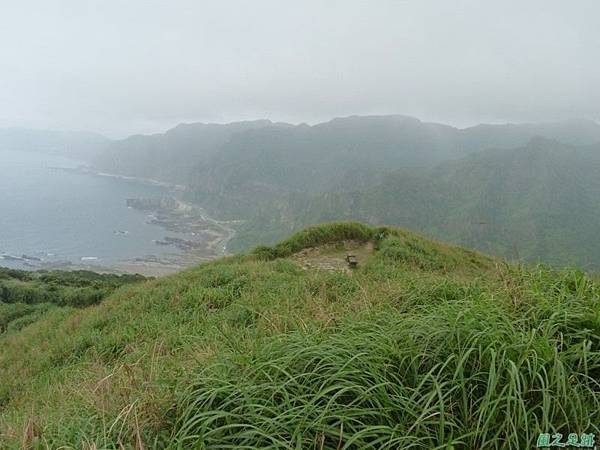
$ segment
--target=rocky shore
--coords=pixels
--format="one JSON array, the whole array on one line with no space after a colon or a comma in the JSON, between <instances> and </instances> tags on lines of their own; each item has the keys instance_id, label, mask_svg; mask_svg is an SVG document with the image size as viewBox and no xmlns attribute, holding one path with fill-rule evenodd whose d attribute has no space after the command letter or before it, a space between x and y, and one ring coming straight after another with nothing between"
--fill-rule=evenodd
<instances>
[{"instance_id":1,"label":"rocky shore","mask_svg":"<svg viewBox=\"0 0 600 450\"><path fill-rule=\"evenodd\" d=\"M159 226L165 230L165 236L155 241L157 248L157 254L148 254L131 259L103 265L86 261L73 262L37 263L36 268L73 270L84 269L112 273L137 273L148 276L160 276L173 273L195 264L228 255L227 244L235 234L235 230L231 227L232 222L218 221L208 216L202 208L185 202L177 198L186 187L149 179L99 172L87 166L82 166L75 168L54 168L88 175L118 178L167 188L173 195L160 198L131 198L126 200L127 207L135 209L146 214L148 223ZM129 232L114 230L116 234L126 234ZM164 251L170 247L174 251Z\"/></svg>"},{"instance_id":2,"label":"rocky shore","mask_svg":"<svg viewBox=\"0 0 600 450\"><path fill-rule=\"evenodd\" d=\"M231 228L229 222L218 221L207 216L204 210L197 206L186 203L173 197L157 199L127 199L127 206L146 213L150 223L160 226L166 230L178 234L177 237L167 235L163 239L155 241L156 245L160 247L171 247L179 252L165 253L161 252L160 256L152 255L137 258L112 265L115 269L127 272L133 272L156 276L175 272L197 263L228 255L227 248L227 243L235 234L235 230Z\"/></svg>"}]
</instances>

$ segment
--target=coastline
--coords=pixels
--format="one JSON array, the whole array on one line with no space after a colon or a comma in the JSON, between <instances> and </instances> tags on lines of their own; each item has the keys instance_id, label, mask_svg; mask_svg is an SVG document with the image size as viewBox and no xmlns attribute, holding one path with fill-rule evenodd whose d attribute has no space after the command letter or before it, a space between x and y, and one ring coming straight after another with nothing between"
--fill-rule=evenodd
<instances>
[{"instance_id":1,"label":"coastline","mask_svg":"<svg viewBox=\"0 0 600 450\"><path fill-rule=\"evenodd\" d=\"M65 171L79 174L112 178L128 181L132 181L144 184L155 186L163 187L180 191L184 191L187 186L167 182L148 178L131 176L119 174L104 172L95 170L94 168L88 165L80 165L76 167L50 167L51 169Z\"/></svg>"},{"instance_id":2,"label":"coastline","mask_svg":"<svg viewBox=\"0 0 600 450\"><path fill-rule=\"evenodd\" d=\"M228 255L227 245L237 232L229 226L230 221L219 221L207 215L201 207L181 200L180 196L185 190L186 186L156 180L97 171L90 167L83 165L75 168L53 167L53 169L86 175L106 177L162 187L168 189L172 195L157 199L126 199L129 208L133 208L147 215L149 222L163 229L166 233L164 239L155 241L157 248L170 247L177 251L158 251L154 254L141 255L134 258L103 264L79 262L75 263L66 262L53 264L42 264L35 269L54 270L88 270L105 273L127 273L158 277L168 275L185 269L194 265ZM169 236L168 232L177 233L177 237Z\"/></svg>"},{"instance_id":3,"label":"coastline","mask_svg":"<svg viewBox=\"0 0 600 450\"><path fill-rule=\"evenodd\" d=\"M178 247L180 251L176 253L164 253L158 256L151 255L115 263L110 266L120 272L131 273L138 273L149 276L162 276L177 272L197 264L230 255L227 249L227 244L235 236L236 231L228 226L228 222L218 221L208 216L202 208L175 198L176 208L156 210L152 212L157 218L154 222L166 231L174 231L187 233L189 239L185 240L166 237L156 245L168 245Z\"/></svg>"}]
</instances>

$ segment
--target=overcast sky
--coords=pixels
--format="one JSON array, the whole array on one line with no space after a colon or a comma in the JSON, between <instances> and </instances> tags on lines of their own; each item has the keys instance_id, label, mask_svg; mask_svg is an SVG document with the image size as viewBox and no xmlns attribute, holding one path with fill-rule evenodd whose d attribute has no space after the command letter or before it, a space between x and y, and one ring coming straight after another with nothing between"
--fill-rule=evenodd
<instances>
[{"instance_id":1,"label":"overcast sky","mask_svg":"<svg viewBox=\"0 0 600 450\"><path fill-rule=\"evenodd\" d=\"M140 132L157 132L183 121L223 122L255 118L311 123L342 115L400 113L462 126L480 122L535 121L582 117L600 120L600 3L596 0L464 0L366 0L292 0L175 0L163 1L141 0L0 0L0 126L95 130L114 137Z\"/></svg>"}]
</instances>

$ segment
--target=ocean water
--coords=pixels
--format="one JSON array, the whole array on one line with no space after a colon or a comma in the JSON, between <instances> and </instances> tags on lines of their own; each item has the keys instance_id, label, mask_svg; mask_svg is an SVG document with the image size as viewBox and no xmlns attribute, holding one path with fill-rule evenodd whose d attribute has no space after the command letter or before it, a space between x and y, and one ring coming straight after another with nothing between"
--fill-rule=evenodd
<instances>
[{"instance_id":1,"label":"ocean water","mask_svg":"<svg viewBox=\"0 0 600 450\"><path fill-rule=\"evenodd\" d=\"M79 166L80 162L57 156L30 152L1 151L0 153L0 266L19 268L32 268L24 261L15 260L8 255L19 257L23 255L40 259L44 262L54 262L69 261L75 264L90 264L109 265L115 262L148 255L159 255L163 252L173 253L177 250L157 246L153 241L168 235L174 236L178 235L148 223L148 214L126 207L126 198L163 197L170 194L166 188L130 181L64 171L56 168L73 168ZM41 263L30 258L29 264L39 265Z\"/></svg>"}]
</instances>

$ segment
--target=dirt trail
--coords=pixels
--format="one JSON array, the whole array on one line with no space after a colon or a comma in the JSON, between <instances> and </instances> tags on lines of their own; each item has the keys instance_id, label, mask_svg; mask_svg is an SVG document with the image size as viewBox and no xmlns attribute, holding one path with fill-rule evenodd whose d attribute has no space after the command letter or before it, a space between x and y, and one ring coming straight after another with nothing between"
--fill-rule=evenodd
<instances>
[{"instance_id":1,"label":"dirt trail","mask_svg":"<svg viewBox=\"0 0 600 450\"><path fill-rule=\"evenodd\" d=\"M363 244L352 241L347 241L342 244L331 245L327 245L316 248L311 248L305 249L299 252L292 257L304 270L344 271L350 273L351 271L346 260L347 254L352 254L356 256L359 267L365 264L373 251L373 247L372 243Z\"/></svg>"}]
</instances>

